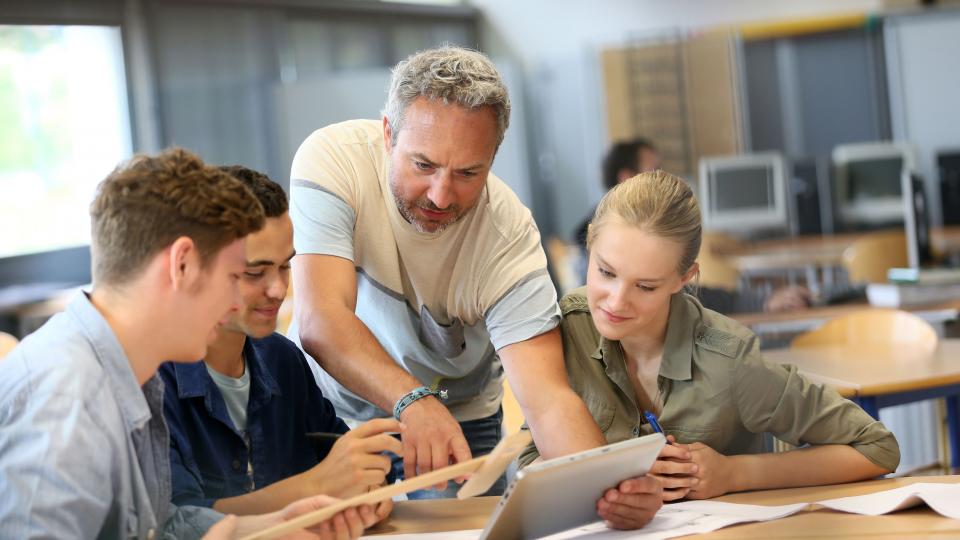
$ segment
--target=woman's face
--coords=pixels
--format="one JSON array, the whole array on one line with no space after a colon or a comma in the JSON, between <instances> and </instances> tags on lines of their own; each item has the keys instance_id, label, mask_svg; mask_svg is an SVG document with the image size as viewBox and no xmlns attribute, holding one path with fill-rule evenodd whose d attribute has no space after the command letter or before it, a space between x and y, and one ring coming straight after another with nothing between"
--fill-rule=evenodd
<instances>
[{"instance_id":1,"label":"woman's face","mask_svg":"<svg viewBox=\"0 0 960 540\"><path fill-rule=\"evenodd\" d=\"M664 320L668 315L671 295L681 290L696 274L696 264L684 276L677 273L684 247L677 242L650 234L638 228L612 220L601 228L591 247L587 280L587 300L594 322L601 335L610 340L621 340L625 337L641 335L646 331L656 331L655 322Z\"/></svg>"}]
</instances>

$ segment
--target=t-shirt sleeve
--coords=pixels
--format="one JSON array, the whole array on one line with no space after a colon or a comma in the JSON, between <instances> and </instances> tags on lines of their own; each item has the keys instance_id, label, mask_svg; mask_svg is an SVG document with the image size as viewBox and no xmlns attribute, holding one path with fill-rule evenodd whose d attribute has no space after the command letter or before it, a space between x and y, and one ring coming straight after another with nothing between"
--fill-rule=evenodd
<instances>
[{"instance_id":1,"label":"t-shirt sleeve","mask_svg":"<svg viewBox=\"0 0 960 540\"><path fill-rule=\"evenodd\" d=\"M821 384L814 384L799 373L796 366L775 364L762 358L754 340L751 350L733 370L732 381L738 409L745 427L753 433L770 432L780 439L793 445L848 444L878 466L891 471L896 469L900 458L899 447L892 433L852 402L842 397L834 390Z\"/></svg>"},{"instance_id":2,"label":"t-shirt sleeve","mask_svg":"<svg viewBox=\"0 0 960 540\"><path fill-rule=\"evenodd\" d=\"M489 258L480 273L478 297L485 322L494 347L498 350L505 346L524 341L557 327L561 319L556 290L547 270L546 257L540 242L540 234L529 212L524 208L525 216L517 221L517 226L499 232L499 238L491 248ZM477 249L487 249L482 246Z\"/></svg>"},{"instance_id":3,"label":"t-shirt sleeve","mask_svg":"<svg viewBox=\"0 0 960 540\"><path fill-rule=\"evenodd\" d=\"M344 201L331 193L311 184L303 183L291 184L290 215L295 229L294 244L297 254L312 254L331 255L354 261L353 233L356 215L353 209Z\"/></svg>"},{"instance_id":4,"label":"t-shirt sleeve","mask_svg":"<svg viewBox=\"0 0 960 540\"><path fill-rule=\"evenodd\" d=\"M298 148L291 167L290 196L290 212L295 231L295 247L298 253L307 253L333 255L353 260L353 231L357 216L358 200L358 171L350 161L342 141L348 134L349 128L343 125L333 125L314 132Z\"/></svg>"},{"instance_id":5,"label":"t-shirt sleeve","mask_svg":"<svg viewBox=\"0 0 960 540\"><path fill-rule=\"evenodd\" d=\"M496 350L509 345L527 340L557 327L560 321L560 313L555 289L546 268L532 272L520 280L490 308L485 316L485 322L493 344Z\"/></svg>"}]
</instances>

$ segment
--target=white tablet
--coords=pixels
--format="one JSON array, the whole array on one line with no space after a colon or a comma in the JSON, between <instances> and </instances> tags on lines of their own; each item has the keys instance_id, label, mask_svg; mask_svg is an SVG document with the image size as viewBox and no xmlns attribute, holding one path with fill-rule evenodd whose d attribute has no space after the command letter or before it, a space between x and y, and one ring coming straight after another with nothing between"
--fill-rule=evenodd
<instances>
[{"instance_id":1,"label":"white tablet","mask_svg":"<svg viewBox=\"0 0 960 540\"><path fill-rule=\"evenodd\" d=\"M596 503L607 489L617 486L621 481L646 474L665 443L663 435L657 433L538 463L519 471L504 493L479 540L519 540L540 537L596 521Z\"/></svg>"}]
</instances>

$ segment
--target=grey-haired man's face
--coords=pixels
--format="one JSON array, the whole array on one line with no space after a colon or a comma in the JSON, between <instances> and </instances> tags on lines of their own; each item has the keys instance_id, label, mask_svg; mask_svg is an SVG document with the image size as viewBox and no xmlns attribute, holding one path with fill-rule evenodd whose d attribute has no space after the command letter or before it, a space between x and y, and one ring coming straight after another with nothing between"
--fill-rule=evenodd
<instances>
[{"instance_id":1,"label":"grey-haired man's face","mask_svg":"<svg viewBox=\"0 0 960 540\"><path fill-rule=\"evenodd\" d=\"M497 123L494 111L490 106L472 110L453 104L448 105L419 97L406 108L401 133L394 134L384 119L384 134L390 161L389 182L392 194L403 217L420 232L437 233L452 225L474 207L482 194L495 155L497 144Z\"/></svg>"}]
</instances>

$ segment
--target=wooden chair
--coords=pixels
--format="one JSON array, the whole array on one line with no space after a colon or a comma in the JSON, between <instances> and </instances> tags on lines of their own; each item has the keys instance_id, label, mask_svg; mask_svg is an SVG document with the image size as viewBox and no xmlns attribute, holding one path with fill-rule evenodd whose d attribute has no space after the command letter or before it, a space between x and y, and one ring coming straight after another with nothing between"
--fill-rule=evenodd
<instances>
[{"instance_id":1,"label":"wooden chair","mask_svg":"<svg viewBox=\"0 0 960 540\"><path fill-rule=\"evenodd\" d=\"M821 327L802 334L793 339L791 346L795 348L837 345L856 347L873 347L908 346L918 350L931 351L937 347L938 337L936 331L930 324L914 314L900 310L883 308L867 308L849 314L840 316L830 320ZM776 452L791 450L793 446L773 438L773 447Z\"/></svg>"},{"instance_id":2,"label":"wooden chair","mask_svg":"<svg viewBox=\"0 0 960 540\"><path fill-rule=\"evenodd\" d=\"M9 334L4 332L0 332L0 360L2 360L19 342L17 338Z\"/></svg>"},{"instance_id":3,"label":"wooden chair","mask_svg":"<svg viewBox=\"0 0 960 540\"><path fill-rule=\"evenodd\" d=\"M869 234L853 242L842 254L842 264L848 274L850 283L887 283L887 273L890 268L897 267L904 267L908 265L907 244L904 230L885 231Z\"/></svg>"},{"instance_id":4,"label":"wooden chair","mask_svg":"<svg viewBox=\"0 0 960 540\"><path fill-rule=\"evenodd\" d=\"M503 397L502 401L503 417L503 427L504 435L510 435L519 431L525 420L520 406L505 376L503 382Z\"/></svg>"},{"instance_id":5,"label":"wooden chair","mask_svg":"<svg viewBox=\"0 0 960 540\"><path fill-rule=\"evenodd\" d=\"M829 320L826 324L816 329L797 336L791 343L791 347L804 347L834 345L844 345L860 347L871 346L908 346L922 350L931 351L936 348L938 340L936 330L928 323L914 314L896 309L876 308L868 308Z\"/></svg>"}]
</instances>

